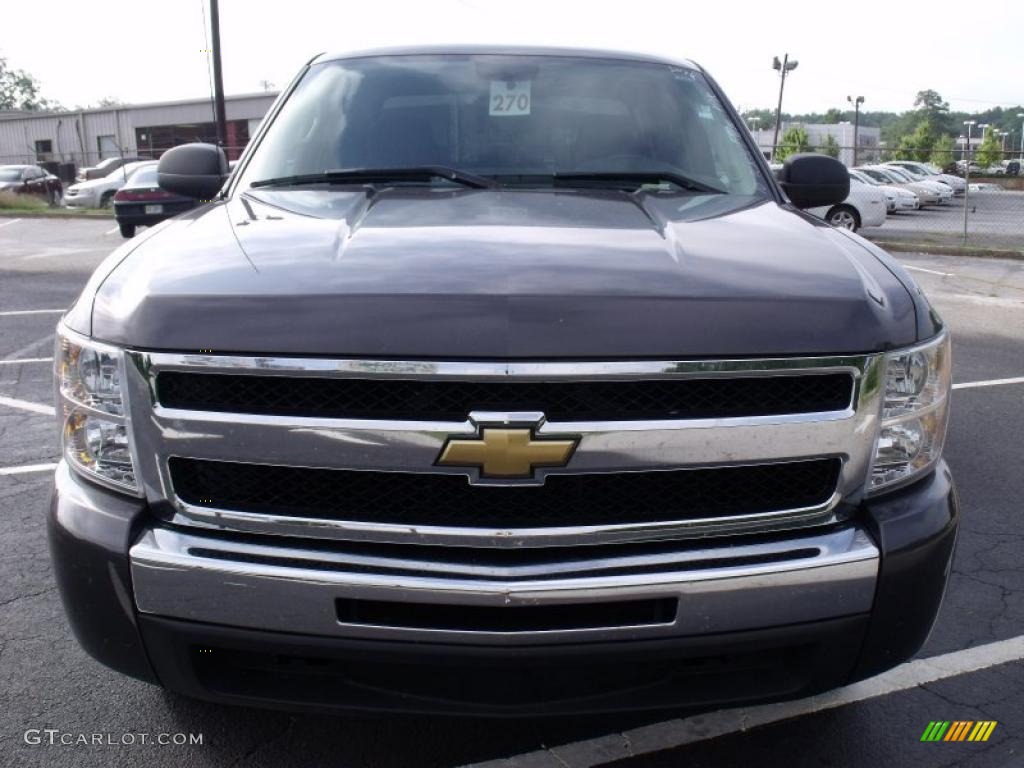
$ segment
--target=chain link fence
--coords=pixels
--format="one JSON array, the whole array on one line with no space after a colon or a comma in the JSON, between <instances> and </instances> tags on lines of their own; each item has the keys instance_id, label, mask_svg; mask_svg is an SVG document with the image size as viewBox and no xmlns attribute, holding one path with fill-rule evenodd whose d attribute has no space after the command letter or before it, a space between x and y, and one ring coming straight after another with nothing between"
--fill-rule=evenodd
<instances>
[{"instance_id":1,"label":"chain link fence","mask_svg":"<svg viewBox=\"0 0 1024 768\"><path fill-rule=\"evenodd\" d=\"M850 196L842 207L858 211L858 220L864 220L857 232L881 244L897 244L903 247L959 246L1024 254L1024 157L1020 150L988 151L982 154L972 145L968 162L967 151L960 146L951 153L908 153L907 148L891 149L878 145L857 147L857 164L852 163L853 147L831 147L831 151L852 167ZM880 193L886 198L886 215L880 223L868 222L869 215L862 215L859 209L871 206L870 199ZM775 164L797 149L780 145L774 159ZM825 147L805 147L801 150L828 153ZM766 158L772 159L772 146L761 146ZM916 205L910 207L906 193L917 196ZM834 216L836 221L848 221L850 217ZM822 214L827 218L839 205Z\"/></svg>"}]
</instances>

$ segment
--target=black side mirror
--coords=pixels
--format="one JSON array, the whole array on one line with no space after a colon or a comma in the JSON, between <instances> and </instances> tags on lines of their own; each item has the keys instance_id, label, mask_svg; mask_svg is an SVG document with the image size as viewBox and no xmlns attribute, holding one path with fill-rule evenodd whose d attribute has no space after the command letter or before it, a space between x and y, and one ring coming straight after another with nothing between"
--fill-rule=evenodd
<instances>
[{"instance_id":1,"label":"black side mirror","mask_svg":"<svg viewBox=\"0 0 1024 768\"><path fill-rule=\"evenodd\" d=\"M222 149L216 145L204 143L191 143L172 148L162 155L157 167L158 185L167 191L201 200L209 200L219 191L228 175L228 161Z\"/></svg>"},{"instance_id":2,"label":"black side mirror","mask_svg":"<svg viewBox=\"0 0 1024 768\"><path fill-rule=\"evenodd\" d=\"M850 183L849 173L844 165L837 160L826 155L805 153L793 155L787 158L777 176L785 193L797 208L803 209L833 205L842 202L849 195Z\"/></svg>"}]
</instances>

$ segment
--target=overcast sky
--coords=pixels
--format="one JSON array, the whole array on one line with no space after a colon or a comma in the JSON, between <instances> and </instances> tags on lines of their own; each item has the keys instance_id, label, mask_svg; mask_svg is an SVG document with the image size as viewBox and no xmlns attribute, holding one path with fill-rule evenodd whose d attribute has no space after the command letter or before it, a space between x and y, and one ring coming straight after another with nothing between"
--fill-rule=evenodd
<instances>
[{"instance_id":1,"label":"overcast sky","mask_svg":"<svg viewBox=\"0 0 1024 768\"><path fill-rule=\"evenodd\" d=\"M707 68L738 107L774 107L779 82L770 61L788 51L800 67L787 79L785 112L819 111L846 106L846 95L865 95L864 109L910 109L917 90L935 89L957 109L969 111L1024 103L1024 1L999 0L969 3L840 2L836 0L780 2L733 0L518 0L511 2L483 0L221 0L225 91L230 94L262 90L263 79L283 88L304 61L319 52L396 45L451 43L501 43L613 48L693 59ZM130 103L209 96L204 13L208 0L133 0L10 2L0 12L0 53L12 66L30 71L41 81L44 95L69 106L111 97Z\"/></svg>"}]
</instances>

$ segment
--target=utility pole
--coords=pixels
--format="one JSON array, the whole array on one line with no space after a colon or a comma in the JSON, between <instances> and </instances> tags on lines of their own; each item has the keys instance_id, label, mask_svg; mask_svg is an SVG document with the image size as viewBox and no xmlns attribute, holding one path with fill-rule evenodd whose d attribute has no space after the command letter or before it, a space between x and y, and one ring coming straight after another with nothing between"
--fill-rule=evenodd
<instances>
[{"instance_id":1,"label":"utility pole","mask_svg":"<svg viewBox=\"0 0 1024 768\"><path fill-rule=\"evenodd\" d=\"M227 141L226 126L226 115L222 77L219 14L219 5L218 0L210 0L211 43L212 47L214 91L214 102L217 142L222 148L226 148Z\"/></svg>"},{"instance_id":2,"label":"utility pole","mask_svg":"<svg viewBox=\"0 0 1024 768\"><path fill-rule=\"evenodd\" d=\"M781 114L784 86L787 73L797 68L798 64L797 60L789 61L788 56L787 52L781 62L776 55L773 60L773 68L780 73L780 86L773 142L771 154L771 158L774 162L777 148L781 123Z\"/></svg>"},{"instance_id":3,"label":"utility pole","mask_svg":"<svg viewBox=\"0 0 1024 768\"><path fill-rule=\"evenodd\" d=\"M1020 158L1024 161L1024 113L1017 113L1017 118L1022 120L1021 146Z\"/></svg>"},{"instance_id":4,"label":"utility pole","mask_svg":"<svg viewBox=\"0 0 1024 768\"><path fill-rule=\"evenodd\" d=\"M853 139L853 166L858 166L858 142L859 120L859 107L865 100L863 96L859 96L854 99L848 95L847 101L855 106L854 134Z\"/></svg>"}]
</instances>

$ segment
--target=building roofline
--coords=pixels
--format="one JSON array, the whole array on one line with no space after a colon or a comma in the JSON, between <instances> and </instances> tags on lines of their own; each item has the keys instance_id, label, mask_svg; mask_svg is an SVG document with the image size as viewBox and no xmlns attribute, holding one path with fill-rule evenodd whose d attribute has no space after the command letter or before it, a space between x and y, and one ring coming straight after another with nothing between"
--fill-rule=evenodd
<instances>
[{"instance_id":1,"label":"building roofline","mask_svg":"<svg viewBox=\"0 0 1024 768\"><path fill-rule=\"evenodd\" d=\"M27 110L16 110L0 111L0 120L23 119L30 119L46 117L59 117L69 115L92 114L130 109L145 109L180 106L208 104L212 100L208 97L141 103L122 104L103 107L97 107L82 109L49 110L45 111ZM237 94L225 96L225 102L263 97L276 98L279 91L261 91L251 93Z\"/></svg>"}]
</instances>

